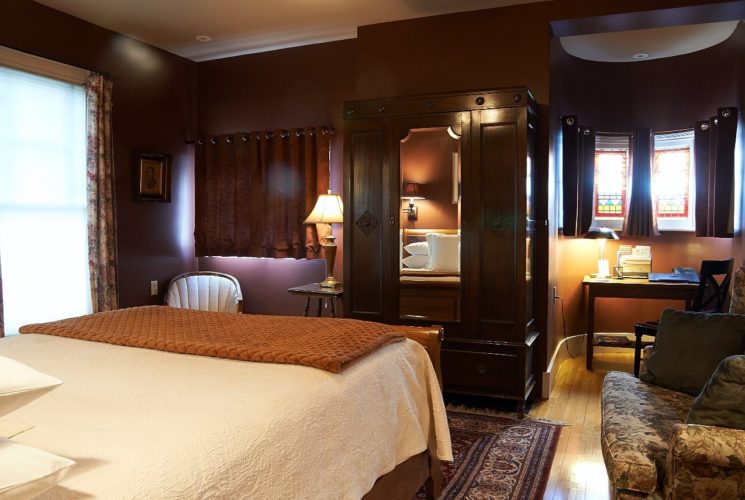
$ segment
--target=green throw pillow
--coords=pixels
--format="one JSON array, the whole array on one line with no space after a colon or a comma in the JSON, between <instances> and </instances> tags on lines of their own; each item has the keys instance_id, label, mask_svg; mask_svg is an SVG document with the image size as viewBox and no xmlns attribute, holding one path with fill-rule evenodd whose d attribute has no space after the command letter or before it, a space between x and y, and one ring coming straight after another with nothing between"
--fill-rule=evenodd
<instances>
[{"instance_id":1,"label":"green throw pillow","mask_svg":"<svg viewBox=\"0 0 745 500\"><path fill-rule=\"evenodd\" d=\"M639 377L644 381L673 390L697 396L724 358L745 352L745 315L723 314L712 314L678 311L667 308L662 314L654 346L646 365L646 372Z\"/></svg>"},{"instance_id":2,"label":"green throw pillow","mask_svg":"<svg viewBox=\"0 0 745 500\"><path fill-rule=\"evenodd\" d=\"M745 355L736 355L724 359L699 395L695 400L688 415L687 423L707 425L739 429L745 430Z\"/></svg>"}]
</instances>

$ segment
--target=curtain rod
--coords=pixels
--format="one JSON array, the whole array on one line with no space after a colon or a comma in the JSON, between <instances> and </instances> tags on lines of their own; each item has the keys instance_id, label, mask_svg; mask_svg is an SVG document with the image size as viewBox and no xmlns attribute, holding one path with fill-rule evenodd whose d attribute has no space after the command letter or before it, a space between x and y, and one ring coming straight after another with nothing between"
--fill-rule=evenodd
<instances>
[{"instance_id":1,"label":"curtain rod","mask_svg":"<svg viewBox=\"0 0 745 500\"><path fill-rule=\"evenodd\" d=\"M217 144L220 137L224 136L227 143L232 143L236 141L237 136L244 142L249 142L253 136L256 140L267 139L271 139L275 136L273 131L261 132L254 132L230 134L212 135L208 135L206 138L194 140L195 139L186 140L184 144L194 144L203 145L207 139L213 144ZM320 127L321 135L335 135L335 129L332 127L325 127ZM289 137L292 132L289 130L280 130L280 135L283 139ZM294 134L298 137L305 135L305 129L297 129ZM309 135L314 136L316 133L314 127L310 129Z\"/></svg>"}]
</instances>

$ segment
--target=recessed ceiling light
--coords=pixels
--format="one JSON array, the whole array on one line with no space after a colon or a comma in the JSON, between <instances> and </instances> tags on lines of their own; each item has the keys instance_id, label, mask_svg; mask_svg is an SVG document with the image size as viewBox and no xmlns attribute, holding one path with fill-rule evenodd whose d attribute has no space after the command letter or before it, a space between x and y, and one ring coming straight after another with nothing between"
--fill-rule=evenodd
<instances>
[{"instance_id":1,"label":"recessed ceiling light","mask_svg":"<svg viewBox=\"0 0 745 500\"><path fill-rule=\"evenodd\" d=\"M198 41L201 42L210 42L212 39L213 38L207 35L198 35L194 38Z\"/></svg>"},{"instance_id":2,"label":"recessed ceiling light","mask_svg":"<svg viewBox=\"0 0 745 500\"><path fill-rule=\"evenodd\" d=\"M648 57L650 55L646 53L638 53L631 56L635 59L644 59Z\"/></svg>"}]
</instances>

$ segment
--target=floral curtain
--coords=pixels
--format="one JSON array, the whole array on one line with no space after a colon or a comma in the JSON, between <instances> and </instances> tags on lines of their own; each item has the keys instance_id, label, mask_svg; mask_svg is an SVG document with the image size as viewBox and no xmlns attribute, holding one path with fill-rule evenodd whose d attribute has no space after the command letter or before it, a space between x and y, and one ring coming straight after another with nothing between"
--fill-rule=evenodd
<instances>
[{"instance_id":1,"label":"floral curtain","mask_svg":"<svg viewBox=\"0 0 745 500\"><path fill-rule=\"evenodd\" d=\"M89 265L91 284L91 297L93 313L116 309L118 305L117 284L117 253L112 129L111 123L112 101L112 82L100 74L90 74L86 87L88 143L87 162L88 235Z\"/></svg>"},{"instance_id":2,"label":"floral curtain","mask_svg":"<svg viewBox=\"0 0 745 500\"><path fill-rule=\"evenodd\" d=\"M195 239L197 256L240 256L286 258L317 258L321 247L315 225L307 225L302 222L312 210L319 194L325 194L329 186L329 152L333 129L326 127L309 127L296 129L240 133L208 137L196 142L195 163L196 204Z\"/></svg>"}]
</instances>

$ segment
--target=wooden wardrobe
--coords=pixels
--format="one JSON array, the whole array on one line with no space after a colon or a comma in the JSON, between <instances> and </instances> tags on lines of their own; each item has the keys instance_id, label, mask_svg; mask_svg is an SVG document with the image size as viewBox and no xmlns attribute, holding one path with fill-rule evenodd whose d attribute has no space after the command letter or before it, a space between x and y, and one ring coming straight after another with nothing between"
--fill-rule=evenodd
<instances>
[{"instance_id":1,"label":"wooden wardrobe","mask_svg":"<svg viewBox=\"0 0 745 500\"><path fill-rule=\"evenodd\" d=\"M344 106L345 127L344 136L344 316L395 324L442 324L446 333L441 357L445 392L487 396L517 400L520 416L535 384L538 368L533 361L540 335L536 320L536 274L535 168L537 125L535 103L527 88L507 88L487 91L347 102ZM424 313L421 317L400 314L399 281L401 233L401 185L400 144L411 130L447 127L460 141L460 311L459 320L434 321Z\"/></svg>"}]
</instances>

